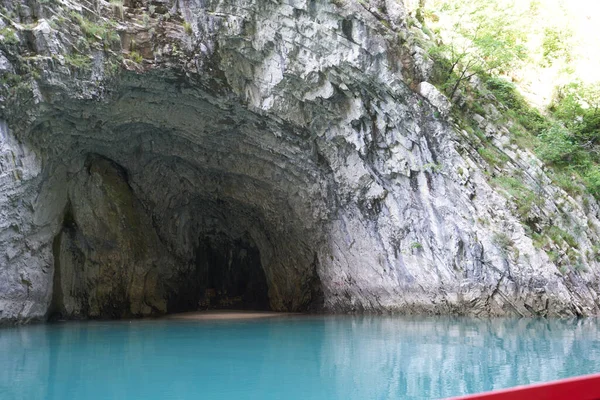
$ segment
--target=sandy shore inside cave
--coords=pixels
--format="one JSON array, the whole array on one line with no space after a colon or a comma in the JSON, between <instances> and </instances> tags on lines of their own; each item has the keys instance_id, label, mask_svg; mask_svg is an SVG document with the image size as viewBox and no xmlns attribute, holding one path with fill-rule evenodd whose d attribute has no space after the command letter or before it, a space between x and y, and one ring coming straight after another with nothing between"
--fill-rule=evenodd
<instances>
[{"instance_id":1,"label":"sandy shore inside cave","mask_svg":"<svg viewBox=\"0 0 600 400\"><path fill-rule=\"evenodd\" d=\"M296 315L302 315L297 313L276 312L264 311L254 311L232 310L211 310L207 311L188 312L168 315L163 318L167 319L186 320L234 320L257 319L278 317Z\"/></svg>"}]
</instances>

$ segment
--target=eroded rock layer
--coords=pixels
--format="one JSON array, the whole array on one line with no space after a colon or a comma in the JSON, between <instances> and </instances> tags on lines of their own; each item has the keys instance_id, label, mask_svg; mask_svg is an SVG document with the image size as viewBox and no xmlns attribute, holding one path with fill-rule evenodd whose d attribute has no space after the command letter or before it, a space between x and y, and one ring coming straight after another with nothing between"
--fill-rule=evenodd
<instances>
[{"instance_id":1,"label":"eroded rock layer","mask_svg":"<svg viewBox=\"0 0 600 400\"><path fill-rule=\"evenodd\" d=\"M538 160L529 152L503 145L504 131L482 120L509 161L507 168L523 170L523 181L541 187L543 199L532 212L531 226L558 224L573 235L583 268L560 270L558 261L534 245L510 203L487 183L491 167L449 119L449 102L427 80L432 68L414 30L408 29L406 9L396 0L363 2L229 0L116 2L55 0L47 2L2 0L7 15L1 20L0 71L3 75L0 154L0 321L23 321L54 316L67 318L144 316L207 307L242 307L281 310L380 311L501 315L588 315L597 313L598 264L591 250L598 237L598 205L590 198L585 209L550 182Z\"/></svg>"}]
</instances>

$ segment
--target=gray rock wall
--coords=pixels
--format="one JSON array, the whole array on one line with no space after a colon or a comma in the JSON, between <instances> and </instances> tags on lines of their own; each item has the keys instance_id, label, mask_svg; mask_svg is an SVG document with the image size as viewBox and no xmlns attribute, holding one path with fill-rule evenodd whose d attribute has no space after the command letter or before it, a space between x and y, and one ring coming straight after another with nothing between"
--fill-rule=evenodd
<instances>
[{"instance_id":1,"label":"gray rock wall","mask_svg":"<svg viewBox=\"0 0 600 400\"><path fill-rule=\"evenodd\" d=\"M91 154L81 169L69 181L68 197L61 230L53 243L54 267L54 303L50 313L56 313L65 318L90 317L118 318L133 315L147 315L167 312L167 298L165 287L175 269L173 260L168 255L153 229L151 220L128 185L126 172L109 160Z\"/></svg>"},{"instance_id":2,"label":"gray rock wall","mask_svg":"<svg viewBox=\"0 0 600 400\"><path fill-rule=\"evenodd\" d=\"M512 205L488 180L496 171L477 153L477 143L463 133L448 114L448 101L426 82L432 68L401 5L395 2L277 2L227 0L203 2L182 1L125 3L123 14L110 3L69 2L21 7L20 23L11 24L17 43L0 46L10 70L22 77L17 85L12 77L3 87L2 117L9 122L3 129L0 250L6 254L0 262L0 305L3 320L37 319L58 308L69 317L143 315L172 311L177 299L189 296L201 304L209 294L206 282L189 284L200 277L198 260L206 260L206 242L218 237L219 248L230 246L230 260L238 260L249 247L259 252L250 264L263 270L270 307L276 310L380 311L488 315L589 315L597 313L598 269L593 243L598 240L597 204L590 198L586 208L553 185L532 153L508 145L506 129L485 116L480 123L509 161L504 168L522 173L524 183L541 185L546 201L536 206L536 220L558 225L574 237L582 268L562 270L545 248L537 248ZM103 174L93 174L84 166L92 153L100 156L127 177L111 185ZM121 42L86 34L86 23L114 25ZM126 187L127 208L111 193ZM86 20L82 23L71 15L79 10ZM75 221L78 228L70 231L64 222ZM118 305L115 312L101 312L113 303ZM54 274L54 303L50 307ZM119 292L118 302L108 295Z\"/></svg>"},{"instance_id":3,"label":"gray rock wall","mask_svg":"<svg viewBox=\"0 0 600 400\"><path fill-rule=\"evenodd\" d=\"M52 232L49 224L47 211L40 209L37 199L43 180L39 156L28 146L19 142L10 132L5 121L0 121L0 243L0 320L11 322L39 318L44 316L51 297L53 262L51 251Z\"/></svg>"}]
</instances>

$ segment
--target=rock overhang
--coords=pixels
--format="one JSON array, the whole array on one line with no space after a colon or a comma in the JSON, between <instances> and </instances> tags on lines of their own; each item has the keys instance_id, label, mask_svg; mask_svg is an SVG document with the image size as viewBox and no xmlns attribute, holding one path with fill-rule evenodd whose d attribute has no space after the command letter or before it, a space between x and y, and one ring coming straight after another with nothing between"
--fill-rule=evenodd
<instances>
[{"instance_id":1,"label":"rock overhang","mask_svg":"<svg viewBox=\"0 0 600 400\"><path fill-rule=\"evenodd\" d=\"M325 167L318 164L311 147L301 132L289 132L289 128L249 111L239 104L212 104L201 90L182 92L179 85L167 84L165 78L148 76L141 85L131 89L126 78L117 92L102 102L90 101L63 102L39 115L33 129L25 134L41 152L47 174L64 181L47 190L66 190L66 197L56 193L45 196L53 201L59 198L75 210L84 196L74 186L82 184L79 176L94 157L110 160L123 170L123 179L137 203L134 211L152 220L143 229L155 229L160 245L146 256L166 264L161 279L183 282L192 275L202 242L227 237L226 241L218 240L220 246L246 240L260 255L259 266L265 274L269 297L268 308L295 311L320 307L318 296L320 290L315 261L327 228L327 219L334 209L328 186L331 180ZM162 306L144 309L146 313L171 311ZM161 270L156 261L145 260L148 268ZM59 210L60 206L38 204L39 208ZM178 283L170 283L163 290L177 290ZM196 296L202 297L206 286L199 285ZM134 83L139 83L138 76L132 75ZM164 293L174 299L177 293ZM133 314L145 314L137 309Z\"/></svg>"}]
</instances>

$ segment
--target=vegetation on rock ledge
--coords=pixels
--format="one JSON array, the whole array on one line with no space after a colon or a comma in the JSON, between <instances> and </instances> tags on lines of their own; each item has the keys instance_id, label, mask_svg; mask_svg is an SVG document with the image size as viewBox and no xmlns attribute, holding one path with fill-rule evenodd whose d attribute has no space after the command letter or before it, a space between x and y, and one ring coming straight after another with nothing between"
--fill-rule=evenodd
<instances>
[{"instance_id":1,"label":"vegetation on rock ledge","mask_svg":"<svg viewBox=\"0 0 600 400\"><path fill-rule=\"evenodd\" d=\"M557 183L574 195L578 190L573 180L583 182L589 193L600 199L600 83L583 83L571 64L577 56L570 51L573 34L568 26L561 26L557 21L531 18L540 14L540 4L535 1L518 3L495 0L491 1L460 1L432 0L424 11L425 20L442 39L430 47L429 53L436 62L433 82L467 113L473 112L486 116L481 104L500 103L511 120L511 141L534 152L548 165L553 167ZM539 111L520 92L525 82L519 77L550 68L557 70L561 78L553 90L554 95L549 103ZM499 160L493 147L489 145L479 149L479 154L491 164L497 164Z\"/></svg>"}]
</instances>

